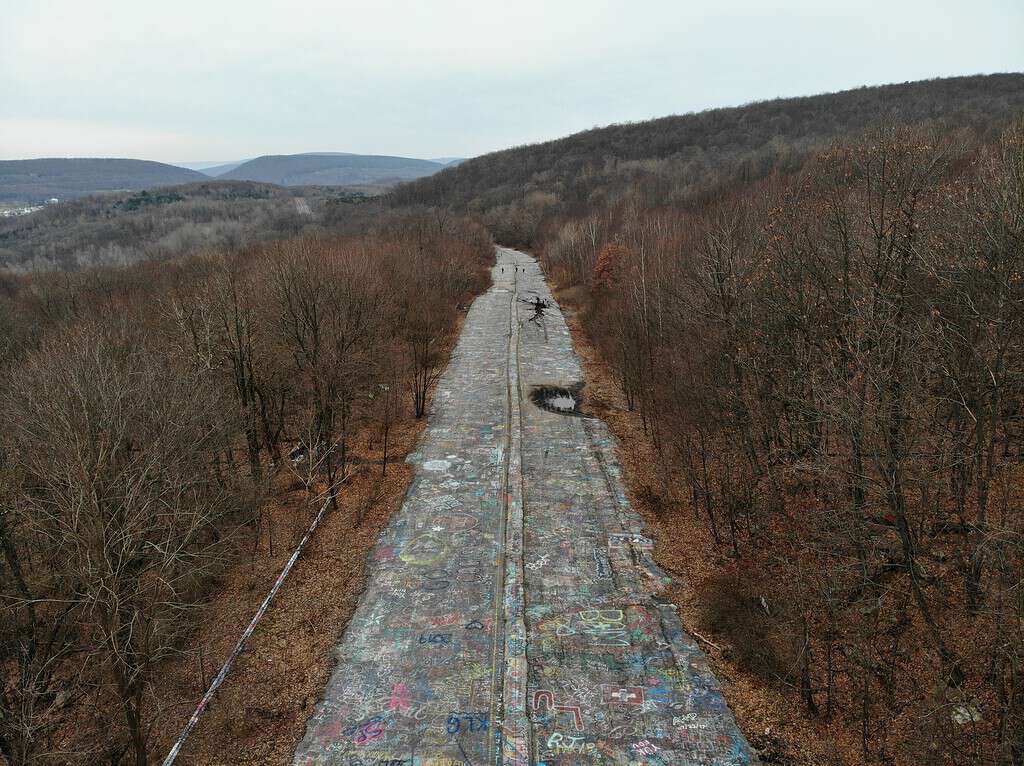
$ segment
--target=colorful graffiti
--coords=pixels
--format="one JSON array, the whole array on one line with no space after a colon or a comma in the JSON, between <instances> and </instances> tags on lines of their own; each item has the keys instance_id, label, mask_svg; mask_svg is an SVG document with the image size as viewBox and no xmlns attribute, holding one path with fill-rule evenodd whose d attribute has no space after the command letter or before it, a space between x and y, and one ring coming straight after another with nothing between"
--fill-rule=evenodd
<instances>
[{"instance_id":1,"label":"colorful graffiti","mask_svg":"<svg viewBox=\"0 0 1024 766\"><path fill-rule=\"evenodd\" d=\"M370 581L337 649L338 664L295 752L294 763L357 766L546 766L590 763L741 766L754 760L700 651L683 630L673 609L656 597L667 578L651 562L652 543L626 499L612 437L601 421L537 408L528 396L535 385L580 390L581 372L567 328L535 261L522 253L499 248L493 288L473 303L451 363L438 385L435 410L418 452L408 458L419 468L405 503L370 556ZM519 303L538 297L551 306L536 323Z\"/></svg>"}]
</instances>

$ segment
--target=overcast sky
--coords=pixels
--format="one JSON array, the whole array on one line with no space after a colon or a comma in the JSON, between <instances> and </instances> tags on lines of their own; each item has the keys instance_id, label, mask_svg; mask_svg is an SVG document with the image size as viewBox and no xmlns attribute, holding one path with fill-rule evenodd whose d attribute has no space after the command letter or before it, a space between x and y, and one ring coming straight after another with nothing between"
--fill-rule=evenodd
<instances>
[{"instance_id":1,"label":"overcast sky","mask_svg":"<svg viewBox=\"0 0 1024 766\"><path fill-rule=\"evenodd\" d=\"M553 138L590 127L783 96L805 95L859 86L962 74L1024 71L1024 0L500 0L287 0L130 0L0 0L0 159L57 156L118 156L173 161L232 160L270 153L340 151L425 157L471 156L513 145Z\"/></svg>"}]
</instances>

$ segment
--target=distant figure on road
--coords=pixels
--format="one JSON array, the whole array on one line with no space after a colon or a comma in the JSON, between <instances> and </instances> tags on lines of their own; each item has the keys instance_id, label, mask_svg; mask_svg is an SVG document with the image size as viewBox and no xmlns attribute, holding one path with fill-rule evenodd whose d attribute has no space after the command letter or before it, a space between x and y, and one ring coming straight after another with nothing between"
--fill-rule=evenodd
<instances>
[{"instance_id":1,"label":"distant figure on road","mask_svg":"<svg viewBox=\"0 0 1024 766\"><path fill-rule=\"evenodd\" d=\"M548 306L548 304L538 296L531 300L523 300L522 302L532 306L534 310L534 314L529 321L538 323L544 318L544 311Z\"/></svg>"}]
</instances>

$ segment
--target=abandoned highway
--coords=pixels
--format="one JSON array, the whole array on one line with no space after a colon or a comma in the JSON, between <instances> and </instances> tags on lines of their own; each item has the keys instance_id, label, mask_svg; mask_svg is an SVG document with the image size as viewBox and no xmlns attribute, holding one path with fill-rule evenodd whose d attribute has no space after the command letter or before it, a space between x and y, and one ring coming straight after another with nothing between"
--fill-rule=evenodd
<instances>
[{"instance_id":1,"label":"abandoned highway","mask_svg":"<svg viewBox=\"0 0 1024 766\"><path fill-rule=\"evenodd\" d=\"M491 289L473 303L449 366L438 386L429 427L411 460L418 471L404 503L371 556L366 590L336 650L337 665L295 753L294 763L357 766L460 766L560 764L747 764L754 761L701 651L682 628L673 607L657 597L666 580L650 559L651 544L625 496L613 439L603 423L575 412L583 375L565 323L532 257L499 247Z\"/></svg>"}]
</instances>

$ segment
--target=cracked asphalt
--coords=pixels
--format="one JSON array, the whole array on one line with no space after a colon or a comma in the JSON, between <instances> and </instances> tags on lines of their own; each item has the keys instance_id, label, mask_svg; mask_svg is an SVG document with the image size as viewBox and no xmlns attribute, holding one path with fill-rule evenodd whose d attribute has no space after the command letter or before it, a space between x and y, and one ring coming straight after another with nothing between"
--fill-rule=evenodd
<instances>
[{"instance_id":1,"label":"cracked asphalt","mask_svg":"<svg viewBox=\"0 0 1024 766\"><path fill-rule=\"evenodd\" d=\"M498 247L492 288L473 303L452 359L435 392L434 409L418 452L408 457L418 470L405 502L371 556L368 586L336 650L337 664L294 755L295 765L452 766L564 764L739 765L755 762L699 647L683 630L673 606L657 597L667 580L650 559L652 545L625 494L613 438L601 420L544 409L531 401L531 393L556 389L577 393L584 379L567 327L533 258L523 253ZM529 302L538 297L549 305L538 318Z\"/></svg>"}]
</instances>

